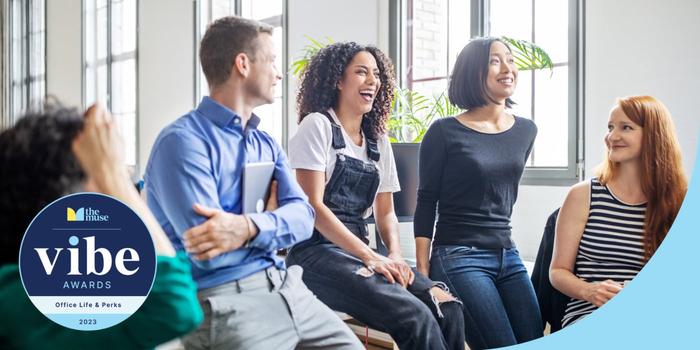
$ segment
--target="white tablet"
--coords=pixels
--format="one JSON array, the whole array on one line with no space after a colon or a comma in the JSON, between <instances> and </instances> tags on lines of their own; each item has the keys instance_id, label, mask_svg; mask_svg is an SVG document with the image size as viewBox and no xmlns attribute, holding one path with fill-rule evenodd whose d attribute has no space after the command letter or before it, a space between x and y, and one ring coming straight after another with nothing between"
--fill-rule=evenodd
<instances>
[{"instance_id":1,"label":"white tablet","mask_svg":"<svg viewBox=\"0 0 700 350\"><path fill-rule=\"evenodd\" d=\"M267 200L269 196L269 191L275 166L274 162L260 162L258 163L249 163L245 164L243 175L242 191L242 213L260 213L264 211Z\"/></svg>"}]
</instances>

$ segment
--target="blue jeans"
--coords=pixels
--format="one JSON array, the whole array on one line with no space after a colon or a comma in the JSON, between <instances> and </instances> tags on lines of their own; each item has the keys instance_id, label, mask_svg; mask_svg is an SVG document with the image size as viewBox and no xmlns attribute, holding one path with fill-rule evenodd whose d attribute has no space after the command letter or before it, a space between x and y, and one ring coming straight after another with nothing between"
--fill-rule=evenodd
<instances>
[{"instance_id":1,"label":"blue jeans","mask_svg":"<svg viewBox=\"0 0 700 350\"><path fill-rule=\"evenodd\" d=\"M365 266L361 261L331 243L322 243L300 247L293 247L287 258L287 265L299 265L303 267L303 281L320 300L334 310L344 312L370 327L390 334L401 349L428 349L432 350L451 349L464 350L464 325L462 306L456 301L440 303L438 311L429 290L437 284L417 272L414 282L407 289L398 284L389 284L384 276L376 273L366 276L356 273Z\"/></svg>"},{"instance_id":2,"label":"blue jeans","mask_svg":"<svg viewBox=\"0 0 700 350\"><path fill-rule=\"evenodd\" d=\"M436 281L443 281L449 288L464 303L465 339L472 350L506 346L528 341L542 336L541 317L535 292L516 248L491 250L451 245L434 246L430 263L430 278Z\"/></svg>"}]
</instances>

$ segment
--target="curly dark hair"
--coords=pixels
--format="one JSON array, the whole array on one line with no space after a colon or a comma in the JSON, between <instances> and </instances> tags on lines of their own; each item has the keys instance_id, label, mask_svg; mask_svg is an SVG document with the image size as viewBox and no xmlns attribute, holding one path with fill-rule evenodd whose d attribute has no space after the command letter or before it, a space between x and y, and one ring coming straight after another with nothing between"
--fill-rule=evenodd
<instances>
[{"instance_id":1,"label":"curly dark hair","mask_svg":"<svg viewBox=\"0 0 700 350\"><path fill-rule=\"evenodd\" d=\"M86 177L71 149L73 139L83 127L83 117L74 109L65 108L59 105L47 105L42 112L30 112L23 117L12 127L0 133L0 266L17 262L20 243L26 229L37 213L48 204L64 195L80 190Z\"/></svg>"},{"instance_id":2,"label":"curly dark hair","mask_svg":"<svg viewBox=\"0 0 700 350\"><path fill-rule=\"evenodd\" d=\"M363 116L362 124L364 130L370 130L373 134L368 136L375 139L380 135L385 135L387 121L394 96L395 84L394 66L389 58L380 50L373 46L363 46L353 42L339 42L325 47L312 57L301 78L301 82L297 97L297 106L300 123L307 114L318 112L323 113L328 109L336 106L338 98L338 91L337 86L347 66L357 53L364 51L370 53L375 59L380 72L381 85L370 111Z\"/></svg>"}]
</instances>

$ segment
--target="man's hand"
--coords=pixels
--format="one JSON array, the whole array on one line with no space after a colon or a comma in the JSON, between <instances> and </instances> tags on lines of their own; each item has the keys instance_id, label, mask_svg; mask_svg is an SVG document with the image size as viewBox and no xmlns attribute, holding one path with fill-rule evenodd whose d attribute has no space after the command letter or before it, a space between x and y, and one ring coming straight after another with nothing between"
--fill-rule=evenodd
<instances>
[{"instance_id":1,"label":"man's hand","mask_svg":"<svg viewBox=\"0 0 700 350\"><path fill-rule=\"evenodd\" d=\"M241 247L254 237L257 233L256 226L251 222L249 218L243 215L236 215L217 209L206 207L196 203L193 208L197 214L204 216L208 218L205 222L186 231L184 235L185 247L190 254L194 254L197 259L202 260L210 259L224 253L232 251Z\"/></svg>"},{"instance_id":2,"label":"man's hand","mask_svg":"<svg viewBox=\"0 0 700 350\"><path fill-rule=\"evenodd\" d=\"M396 266L401 274L404 280L409 286L413 283L415 276L413 271L409 265L407 264L405 260L400 253L391 253L387 256L395 262ZM406 287L406 285L403 286Z\"/></svg>"}]
</instances>

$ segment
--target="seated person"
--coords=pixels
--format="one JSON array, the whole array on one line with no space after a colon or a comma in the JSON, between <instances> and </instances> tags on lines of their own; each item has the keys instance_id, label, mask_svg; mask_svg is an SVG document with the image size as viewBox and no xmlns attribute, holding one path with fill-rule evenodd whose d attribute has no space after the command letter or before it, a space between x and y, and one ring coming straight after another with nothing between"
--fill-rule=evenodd
<instances>
[{"instance_id":1,"label":"seated person","mask_svg":"<svg viewBox=\"0 0 700 350\"><path fill-rule=\"evenodd\" d=\"M0 312L3 316L0 331L0 349L21 349L148 349L191 331L201 322L203 315L196 298L196 292L186 255L177 254L162 230L129 181L121 152L121 146L109 112L97 106L90 107L83 118L73 109L51 106L44 111L29 114L18 121L16 125L0 133L0 226L3 230L0 236ZM154 241L157 255L157 271L154 283L149 295L139 310L126 320L110 328L94 331L80 331L67 328L53 322L40 313L28 298L21 281L18 266L18 254L23 234L35 215L47 205L62 196L81 191L96 191L115 197L131 207L144 221Z\"/></svg>"},{"instance_id":2,"label":"seated person","mask_svg":"<svg viewBox=\"0 0 700 350\"><path fill-rule=\"evenodd\" d=\"M669 230L680 208L687 189L687 183L681 162L681 154L670 113L661 102L650 96L633 96L620 99L610 113L605 144L607 148L604 161L597 170L596 178L576 184L571 189L560 211L557 223L553 256L550 268L550 279L553 286L571 298L567 305L562 321L563 327L573 324L603 305L621 291L626 282L634 278L658 248Z\"/></svg>"},{"instance_id":3,"label":"seated person","mask_svg":"<svg viewBox=\"0 0 700 350\"><path fill-rule=\"evenodd\" d=\"M312 231L314 212L303 192L295 180L282 147L267 133L257 128L261 119L251 110L274 101L275 86L282 77L275 67L273 28L264 23L232 16L219 19L209 26L200 44L200 61L211 92L198 106L163 129L153 146L145 175L148 204L176 248L188 251L205 319L199 329L183 339L186 349L297 349L302 348L361 349L359 340L337 315L315 297L302 281L300 267L287 268L275 252L308 238ZM245 163L274 162L276 209L257 213L242 213L242 181Z\"/></svg>"},{"instance_id":4,"label":"seated person","mask_svg":"<svg viewBox=\"0 0 700 350\"><path fill-rule=\"evenodd\" d=\"M394 94L393 67L388 58L377 48L347 42L333 44L322 49L312 58L303 76L298 101L301 120L297 133L290 141L289 150L292 167L296 169L297 179L317 213L313 238L293 246L286 261L290 265L301 265L304 269L303 280L320 300L335 310L344 312L373 328L389 333L401 349L464 349L464 324L460 302L425 276L412 270L402 258L399 241L398 221L394 209L392 192L399 191L397 172L386 129L387 119ZM389 251L387 258L370 249L365 219L373 212L380 233Z\"/></svg>"},{"instance_id":5,"label":"seated person","mask_svg":"<svg viewBox=\"0 0 700 350\"><path fill-rule=\"evenodd\" d=\"M418 160L419 183L414 218L417 270L434 280L444 282L464 304L465 338L472 350L510 346L542 337L541 318L534 289L512 236L511 216L518 194L520 181L538 130L532 120L512 114L513 97L518 81L518 71L510 46L496 37L473 38L459 53L453 67L447 90L449 102L463 110L455 116L437 119L430 125L421 142Z\"/></svg>"}]
</instances>

